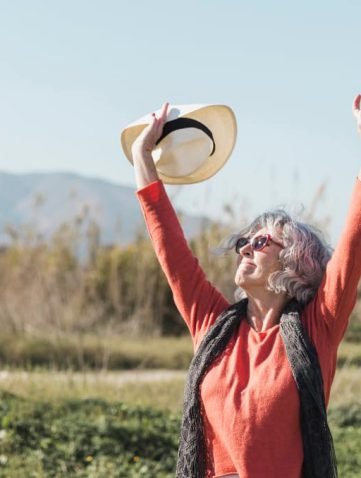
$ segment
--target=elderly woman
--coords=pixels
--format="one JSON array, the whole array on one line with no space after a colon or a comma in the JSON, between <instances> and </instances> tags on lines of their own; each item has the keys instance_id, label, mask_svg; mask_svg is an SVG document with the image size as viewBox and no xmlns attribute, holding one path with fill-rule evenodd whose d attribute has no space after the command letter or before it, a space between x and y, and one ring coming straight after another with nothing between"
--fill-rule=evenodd
<instances>
[{"instance_id":1,"label":"elderly woman","mask_svg":"<svg viewBox=\"0 0 361 478\"><path fill-rule=\"evenodd\" d=\"M337 349L343 336L356 299L357 287L361 272L361 175L357 178L347 219L340 241L333 255L323 240L310 226L297 222L282 211L273 211L261 215L248 227L228 240L225 248L233 248L237 254L236 285L245 292L246 297L233 305L207 280L197 260L190 251L162 183L158 178L151 153L166 121L167 104L143 131L133 145L132 152L139 198L156 253L174 294L175 302L192 335L195 352L187 380L176 477L259 478L324 478L337 476L332 437L328 428L326 410L336 366ZM354 100L353 111L361 132L360 94Z\"/></svg>"}]
</instances>

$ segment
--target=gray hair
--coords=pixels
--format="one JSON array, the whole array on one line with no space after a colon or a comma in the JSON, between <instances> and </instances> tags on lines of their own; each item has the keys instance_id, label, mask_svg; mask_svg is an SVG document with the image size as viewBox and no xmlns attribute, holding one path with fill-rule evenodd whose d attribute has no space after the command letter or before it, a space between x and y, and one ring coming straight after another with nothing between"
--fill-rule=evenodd
<instances>
[{"instance_id":1,"label":"gray hair","mask_svg":"<svg viewBox=\"0 0 361 478\"><path fill-rule=\"evenodd\" d=\"M294 298L302 305L306 304L314 297L321 282L328 262L332 253L332 249L326 242L321 232L313 226L295 220L281 208L260 214L253 222L238 232L227 237L214 251L218 255L233 250L238 239L243 236L254 235L258 230L266 228L277 241L282 243L285 248L281 250L279 258L282 265L282 270L270 274L268 281L268 288L277 294L286 292L289 297ZM244 292L239 287L235 295L237 301L244 296Z\"/></svg>"}]
</instances>

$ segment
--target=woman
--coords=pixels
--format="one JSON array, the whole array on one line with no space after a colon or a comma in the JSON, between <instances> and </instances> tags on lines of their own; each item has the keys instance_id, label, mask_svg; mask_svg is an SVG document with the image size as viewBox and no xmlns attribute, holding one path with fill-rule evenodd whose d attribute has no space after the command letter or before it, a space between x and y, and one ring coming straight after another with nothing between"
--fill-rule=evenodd
<instances>
[{"instance_id":1,"label":"woman","mask_svg":"<svg viewBox=\"0 0 361 478\"><path fill-rule=\"evenodd\" d=\"M235 284L246 293L246 298L231 306L223 296L206 278L197 261L190 252L174 212L156 172L151 153L162 131L167 115L167 103L158 118L153 114L153 121L143 131L133 145L132 152L139 198L155 250L172 289L177 307L187 324L193 339L195 351L187 382L176 477L259 478L337 477L332 439L327 423L326 410L336 366L337 348L343 336L356 299L357 286L361 273L361 172L357 179L345 227L338 245L332 257L328 248L310 227L296 222L282 212L276 211L259 216L245 231L230 238L227 247L234 247L238 257ZM360 94L354 99L353 110L361 133Z\"/></svg>"}]
</instances>

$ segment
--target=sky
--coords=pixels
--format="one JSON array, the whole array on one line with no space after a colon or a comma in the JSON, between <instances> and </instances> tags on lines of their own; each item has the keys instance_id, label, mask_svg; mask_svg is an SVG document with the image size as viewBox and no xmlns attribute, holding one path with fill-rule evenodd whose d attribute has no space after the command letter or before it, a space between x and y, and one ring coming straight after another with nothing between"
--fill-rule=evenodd
<instances>
[{"instance_id":1,"label":"sky","mask_svg":"<svg viewBox=\"0 0 361 478\"><path fill-rule=\"evenodd\" d=\"M251 218L264 210L284 205L291 211L310 210L318 191L323 188L322 197L316 203L317 220L329 219L326 232L334 245L341 231L354 182L361 165L361 138L357 134L351 110L353 98L361 89L360 21L361 5L360 0L302 0L254 0L183 0L179 2L160 0L61 0L0 0L0 170L12 173L66 171L135 187L133 169L120 148L119 135L125 126L168 101L172 104L226 104L232 108L237 118L238 132L236 146L228 162L213 178L199 184L167 187L174 204L189 213L206 215L223 221L232 209L236 224L243 217Z\"/></svg>"}]
</instances>

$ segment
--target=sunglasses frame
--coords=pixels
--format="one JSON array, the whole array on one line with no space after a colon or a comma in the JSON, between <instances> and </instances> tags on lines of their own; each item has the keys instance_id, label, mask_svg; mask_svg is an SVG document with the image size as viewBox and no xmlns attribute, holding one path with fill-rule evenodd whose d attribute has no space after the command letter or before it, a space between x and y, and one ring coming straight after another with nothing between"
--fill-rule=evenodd
<instances>
[{"instance_id":1,"label":"sunglasses frame","mask_svg":"<svg viewBox=\"0 0 361 478\"><path fill-rule=\"evenodd\" d=\"M251 247L253 251L257 251L258 252L262 251L265 247L269 246L269 242L273 242L281 247L284 247L281 244L273 240L271 235L267 233L268 234L264 234L258 235L250 239L244 236L239 238L238 239L235 245L235 250L236 254L239 254L241 249L247 245L250 244ZM266 238L265 243L260 247L254 247L255 241L259 240L261 238ZM248 241L243 244L244 245L239 245L240 240L244 241Z\"/></svg>"}]
</instances>

